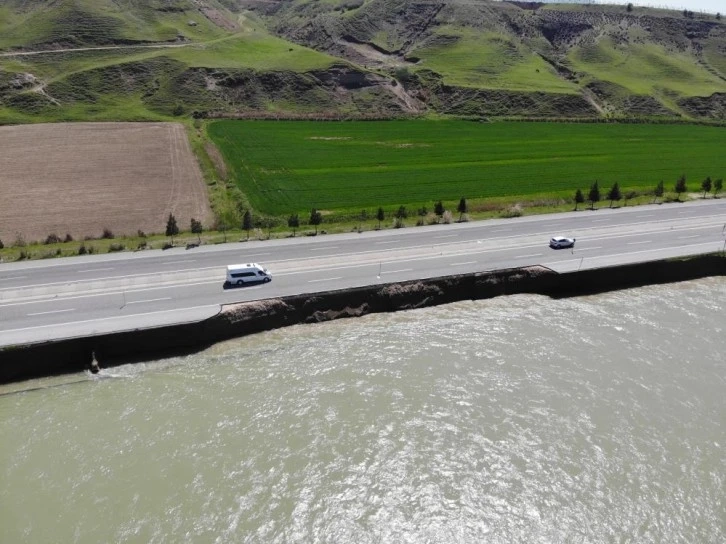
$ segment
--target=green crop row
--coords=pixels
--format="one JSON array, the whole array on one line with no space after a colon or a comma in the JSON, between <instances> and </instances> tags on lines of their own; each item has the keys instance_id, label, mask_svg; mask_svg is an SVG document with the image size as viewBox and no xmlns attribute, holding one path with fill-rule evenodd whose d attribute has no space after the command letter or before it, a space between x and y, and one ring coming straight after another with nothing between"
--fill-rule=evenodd
<instances>
[{"instance_id":1,"label":"green crop row","mask_svg":"<svg viewBox=\"0 0 726 544\"><path fill-rule=\"evenodd\" d=\"M638 190L651 189L662 179L669 188L681 174L686 174L695 193L704 177L726 177L726 129L719 127L684 125L541 123L479 123L463 121L418 121L324 122L280 121L216 121L208 125L208 135L222 152L233 180L257 212L273 215L301 213L312 208L341 212L381 206L413 205L441 200L473 199L543 195L571 196L577 188L585 190L597 179L603 189L616 182L623 189Z\"/></svg>"}]
</instances>

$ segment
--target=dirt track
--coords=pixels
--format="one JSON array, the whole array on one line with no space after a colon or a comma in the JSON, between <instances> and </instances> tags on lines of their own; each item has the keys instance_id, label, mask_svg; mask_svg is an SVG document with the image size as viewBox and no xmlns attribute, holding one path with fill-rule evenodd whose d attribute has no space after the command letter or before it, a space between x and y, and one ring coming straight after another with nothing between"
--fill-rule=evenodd
<instances>
[{"instance_id":1,"label":"dirt track","mask_svg":"<svg viewBox=\"0 0 726 544\"><path fill-rule=\"evenodd\" d=\"M69 232L76 240L88 236L99 237L106 227L116 234L136 234L139 229L147 233L164 232L169 212L174 214L181 230L188 230L192 216L208 227L212 216L203 179L182 125L170 123L62 123L0 127L0 238L6 246L13 243L19 233L26 241L43 240L52 232L63 238Z\"/></svg>"}]
</instances>

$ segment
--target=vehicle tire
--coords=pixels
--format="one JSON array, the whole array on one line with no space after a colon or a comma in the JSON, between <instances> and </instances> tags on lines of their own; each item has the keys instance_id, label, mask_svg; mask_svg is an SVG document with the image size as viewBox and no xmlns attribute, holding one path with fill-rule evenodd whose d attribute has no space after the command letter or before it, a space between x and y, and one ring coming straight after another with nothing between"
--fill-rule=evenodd
<instances>
[{"instance_id":1,"label":"vehicle tire","mask_svg":"<svg viewBox=\"0 0 726 544\"><path fill-rule=\"evenodd\" d=\"M241 286L243 284L243 280L238 280L236 283L237 286Z\"/></svg>"},{"instance_id":2,"label":"vehicle tire","mask_svg":"<svg viewBox=\"0 0 726 544\"><path fill-rule=\"evenodd\" d=\"M264 283L269 283L271 280L271 278L267 277L264 279Z\"/></svg>"}]
</instances>

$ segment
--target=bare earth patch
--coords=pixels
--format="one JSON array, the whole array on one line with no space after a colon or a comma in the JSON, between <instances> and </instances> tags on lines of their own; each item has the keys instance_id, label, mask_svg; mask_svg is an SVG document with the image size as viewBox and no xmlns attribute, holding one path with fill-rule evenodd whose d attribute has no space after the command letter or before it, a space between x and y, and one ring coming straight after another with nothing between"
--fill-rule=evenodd
<instances>
[{"instance_id":1,"label":"bare earth patch","mask_svg":"<svg viewBox=\"0 0 726 544\"><path fill-rule=\"evenodd\" d=\"M76 240L88 236L99 237L106 227L116 234L136 234L139 229L147 233L164 232L168 213L174 213L180 230L189 230L191 217L202 221L205 227L209 225L212 215L203 178L183 126L175 123L59 123L0 127L0 238L7 245L13 242L19 233L26 241L42 240L52 233L63 237L69 232Z\"/></svg>"}]
</instances>

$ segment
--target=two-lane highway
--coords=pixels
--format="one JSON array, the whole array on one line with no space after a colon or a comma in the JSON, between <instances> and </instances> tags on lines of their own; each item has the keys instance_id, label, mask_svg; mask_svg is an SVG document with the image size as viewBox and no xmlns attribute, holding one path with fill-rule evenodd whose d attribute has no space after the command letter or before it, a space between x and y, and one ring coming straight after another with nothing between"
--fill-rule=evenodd
<instances>
[{"instance_id":1,"label":"two-lane highway","mask_svg":"<svg viewBox=\"0 0 726 544\"><path fill-rule=\"evenodd\" d=\"M218 313L221 304L397 281L540 264L561 272L670 257L713 252L724 248L726 231L726 200L708 200L694 202L587 211L487 221L313 237L307 236L267 241L254 241L202 247L86 256L66 259L0 264L0 346L197 320ZM226 264L260 262L273 273L273 283L225 290L223 286ZM574 250L550 250L547 240L555 234L578 238Z\"/></svg>"}]
</instances>

